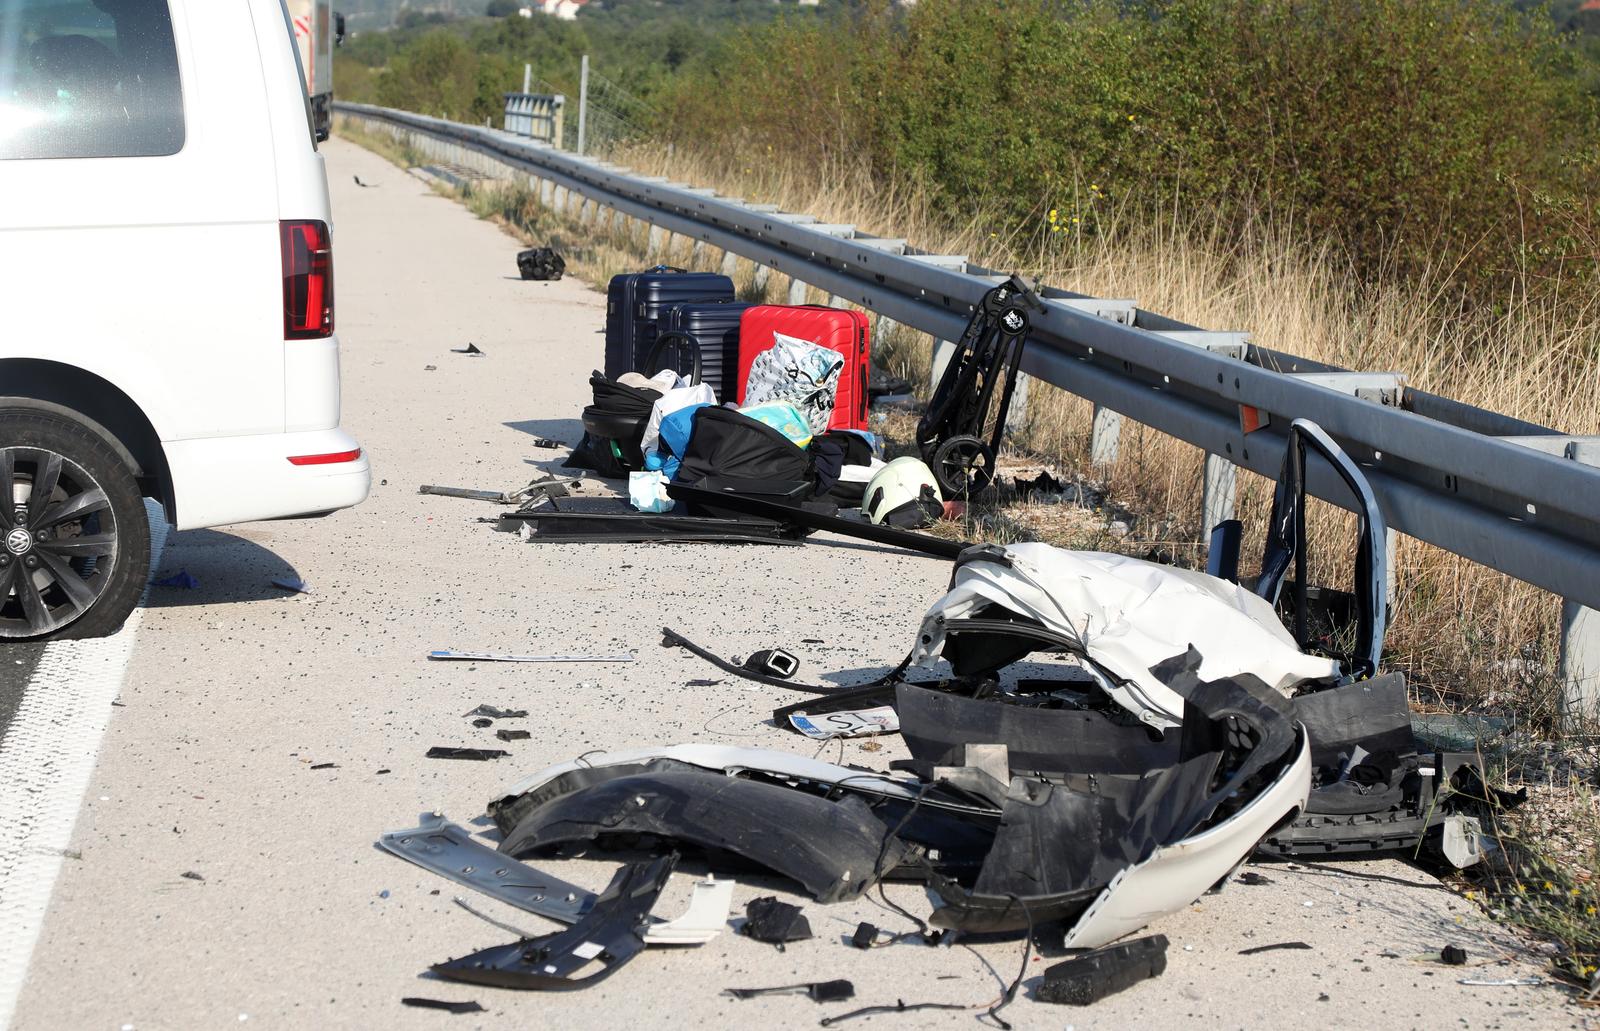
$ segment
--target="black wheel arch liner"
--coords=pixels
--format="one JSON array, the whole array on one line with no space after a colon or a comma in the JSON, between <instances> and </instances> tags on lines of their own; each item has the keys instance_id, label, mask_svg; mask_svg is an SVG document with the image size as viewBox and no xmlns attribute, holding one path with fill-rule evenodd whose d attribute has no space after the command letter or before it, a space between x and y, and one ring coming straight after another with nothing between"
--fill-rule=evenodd
<instances>
[{"instance_id":1,"label":"black wheel arch liner","mask_svg":"<svg viewBox=\"0 0 1600 1031\"><path fill-rule=\"evenodd\" d=\"M506 833L498 850L519 859L557 845L634 836L671 841L734 855L793 879L823 903L855 898L908 856L909 850L861 797L846 791L830 798L771 783L694 769L669 761L572 770L529 792L491 806L491 815Z\"/></svg>"},{"instance_id":2,"label":"black wheel arch liner","mask_svg":"<svg viewBox=\"0 0 1600 1031\"><path fill-rule=\"evenodd\" d=\"M155 428L138 404L119 388L102 377L72 365L34 358L0 358L0 411L19 409L53 414L85 426L103 440L133 472L143 491L163 504L169 521L176 520L175 495L165 451Z\"/></svg>"}]
</instances>

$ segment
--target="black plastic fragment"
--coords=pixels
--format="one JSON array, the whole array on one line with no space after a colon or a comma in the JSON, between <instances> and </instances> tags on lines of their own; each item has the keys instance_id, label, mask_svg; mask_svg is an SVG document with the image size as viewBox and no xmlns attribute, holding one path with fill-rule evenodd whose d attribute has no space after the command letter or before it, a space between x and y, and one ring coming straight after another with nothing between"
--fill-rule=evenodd
<instances>
[{"instance_id":1,"label":"black plastic fragment","mask_svg":"<svg viewBox=\"0 0 1600 1031\"><path fill-rule=\"evenodd\" d=\"M448 980L525 990L575 990L594 984L609 976L645 948L642 934L648 923L648 914L657 901L677 861L677 852L650 861L626 865L617 871L608 887L598 896L592 909L575 925L549 935L520 940L433 965L431 970ZM583 977L573 976L599 962L600 968Z\"/></svg>"},{"instance_id":2,"label":"black plastic fragment","mask_svg":"<svg viewBox=\"0 0 1600 1031\"><path fill-rule=\"evenodd\" d=\"M487 728L493 724L493 719L486 717L480 717L472 721L472 725L477 728Z\"/></svg>"},{"instance_id":3,"label":"black plastic fragment","mask_svg":"<svg viewBox=\"0 0 1600 1031\"><path fill-rule=\"evenodd\" d=\"M502 709L485 704L481 704L463 716L478 716L498 719L525 718L530 714L525 710L518 710Z\"/></svg>"},{"instance_id":4,"label":"black plastic fragment","mask_svg":"<svg viewBox=\"0 0 1600 1031\"><path fill-rule=\"evenodd\" d=\"M1252 871L1246 871L1239 874L1237 880L1238 883L1251 886L1261 886L1273 884L1275 882L1259 873Z\"/></svg>"},{"instance_id":5,"label":"black plastic fragment","mask_svg":"<svg viewBox=\"0 0 1600 1031\"><path fill-rule=\"evenodd\" d=\"M535 437L531 444L534 448L549 449L557 449L566 445L561 442L553 439L541 437Z\"/></svg>"},{"instance_id":6,"label":"black plastic fragment","mask_svg":"<svg viewBox=\"0 0 1600 1031\"><path fill-rule=\"evenodd\" d=\"M1159 976L1165 971L1168 940L1164 935L1155 935L1100 949L1049 967L1045 972L1043 981L1035 991L1035 998L1041 1002L1082 1006L1091 1004L1148 979Z\"/></svg>"},{"instance_id":7,"label":"black plastic fragment","mask_svg":"<svg viewBox=\"0 0 1600 1031\"><path fill-rule=\"evenodd\" d=\"M1246 956L1273 951L1286 950L1310 950L1314 947L1304 941L1286 941L1288 942L1273 943L1239 950L1237 955Z\"/></svg>"},{"instance_id":8,"label":"black plastic fragment","mask_svg":"<svg viewBox=\"0 0 1600 1031\"><path fill-rule=\"evenodd\" d=\"M493 749L460 748L441 746L433 746L426 754L426 758L484 761L508 756L510 753L503 750Z\"/></svg>"},{"instance_id":9,"label":"black plastic fragment","mask_svg":"<svg viewBox=\"0 0 1600 1031\"><path fill-rule=\"evenodd\" d=\"M485 1012L485 1008L475 1001L457 1002L418 997L405 997L401 999L403 1005L419 1008L435 1009L457 1014Z\"/></svg>"},{"instance_id":10,"label":"black plastic fragment","mask_svg":"<svg viewBox=\"0 0 1600 1031\"><path fill-rule=\"evenodd\" d=\"M496 737L501 740L508 742L516 740L525 740L531 737L530 732L526 730L508 729L500 729L496 731Z\"/></svg>"},{"instance_id":11,"label":"black plastic fragment","mask_svg":"<svg viewBox=\"0 0 1600 1031\"><path fill-rule=\"evenodd\" d=\"M764 649L749 656L742 664L745 669L768 676L786 680L792 678L798 670L799 660L791 653L783 649Z\"/></svg>"},{"instance_id":12,"label":"black plastic fragment","mask_svg":"<svg viewBox=\"0 0 1600 1031\"><path fill-rule=\"evenodd\" d=\"M199 872L191 870L185 872L180 875L183 878L202 882L206 879Z\"/></svg>"},{"instance_id":13,"label":"black plastic fragment","mask_svg":"<svg viewBox=\"0 0 1600 1031\"><path fill-rule=\"evenodd\" d=\"M830 981L765 988L727 988L723 993L738 999L747 999L765 995L784 994L804 994L816 1002L822 1003L844 1001L854 997L854 986L849 980L839 979Z\"/></svg>"},{"instance_id":14,"label":"black plastic fragment","mask_svg":"<svg viewBox=\"0 0 1600 1031\"><path fill-rule=\"evenodd\" d=\"M850 943L853 947L864 950L870 948L878 936L878 929L870 923L862 922L858 926L851 939Z\"/></svg>"},{"instance_id":15,"label":"black plastic fragment","mask_svg":"<svg viewBox=\"0 0 1600 1031\"><path fill-rule=\"evenodd\" d=\"M1465 950L1461 947L1453 945L1447 945L1441 950L1440 957L1443 963L1447 965L1464 965L1467 961L1468 956Z\"/></svg>"},{"instance_id":16,"label":"black plastic fragment","mask_svg":"<svg viewBox=\"0 0 1600 1031\"><path fill-rule=\"evenodd\" d=\"M758 941L780 945L789 942L810 939L812 935L811 928L800 907L781 902L774 896L766 896L751 901L746 908L746 921L740 932Z\"/></svg>"},{"instance_id":17,"label":"black plastic fragment","mask_svg":"<svg viewBox=\"0 0 1600 1031\"><path fill-rule=\"evenodd\" d=\"M465 348L457 348L451 349L452 353L471 355L481 355L486 354L473 343L469 342Z\"/></svg>"}]
</instances>

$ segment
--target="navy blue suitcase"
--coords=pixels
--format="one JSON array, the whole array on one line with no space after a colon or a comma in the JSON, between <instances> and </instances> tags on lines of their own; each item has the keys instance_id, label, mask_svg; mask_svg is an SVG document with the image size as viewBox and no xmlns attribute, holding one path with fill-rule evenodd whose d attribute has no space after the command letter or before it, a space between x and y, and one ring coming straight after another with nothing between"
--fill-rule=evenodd
<instances>
[{"instance_id":1,"label":"navy blue suitcase","mask_svg":"<svg viewBox=\"0 0 1600 1031\"><path fill-rule=\"evenodd\" d=\"M613 380L628 372L640 371L648 375L656 370L640 369L655 341L659 320L671 307L692 302L720 302L734 300L734 287L731 279L720 274L691 272L666 266L657 266L644 272L615 275L609 283L605 340L604 376Z\"/></svg>"},{"instance_id":2,"label":"navy blue suitcase","mask_svg":"<svg viewBox=\"0 0 1600 1031\"><path fill-rule=\"evenodd\" d=\"M701 360L701 381L711 386L720 402L734 401L737 396L740 318L743 311L753 305L745 302L704 303L698 302L678 305L667 312L660 325L660 332L674 331L687 334L698 342Z\"/></svg>"}]
</instances>

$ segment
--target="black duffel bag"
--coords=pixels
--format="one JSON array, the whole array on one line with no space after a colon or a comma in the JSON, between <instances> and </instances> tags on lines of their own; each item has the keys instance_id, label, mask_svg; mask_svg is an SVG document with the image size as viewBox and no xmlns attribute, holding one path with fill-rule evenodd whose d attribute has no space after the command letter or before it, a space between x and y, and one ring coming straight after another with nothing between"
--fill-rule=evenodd
<instances>
[{"instance_id":1,"label":"black duffel bag","mask_svg":"<svg viewBox=\"0 0 1600 1031\"><path fill-rule=\"evenodd\" d=\"M696 412L692 430L674 481L755 496L792 505L808 502L816 495L817 483L813 452L798 446L773 427L730 408L710 406ZM690 505L689 514L713 516L723 514L702 506Z\"/></svg>"},{"instance_id":2,"label":"black duffel bag","mask_svg":"<svg viewBox=\"0 0 1600 1031\"><path fill-rule=\"evenodd\" d=\"M522 280L561 280L565 270L565 261L552 247L538 247L518 252L517 263Z\"/></svg>"}]
</instances>

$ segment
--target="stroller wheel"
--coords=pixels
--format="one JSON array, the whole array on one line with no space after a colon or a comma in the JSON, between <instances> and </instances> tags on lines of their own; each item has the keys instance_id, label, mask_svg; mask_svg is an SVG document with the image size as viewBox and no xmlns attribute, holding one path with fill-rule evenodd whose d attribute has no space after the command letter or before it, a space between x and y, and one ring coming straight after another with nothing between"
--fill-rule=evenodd
<instances>
[{"instance_id":1,"label":"stroller wheel","mask_svg":"<svg viewBox=\"0 0 1600 1031\"><path fill-rule=\"evenodd\" d=\"M994 474L995 454L988 444L976 437L962 435L945 440L935 449L930 466L944 496L951 499L975 496L988 487L993 480Z\"/></svg>"}]
</instances>

